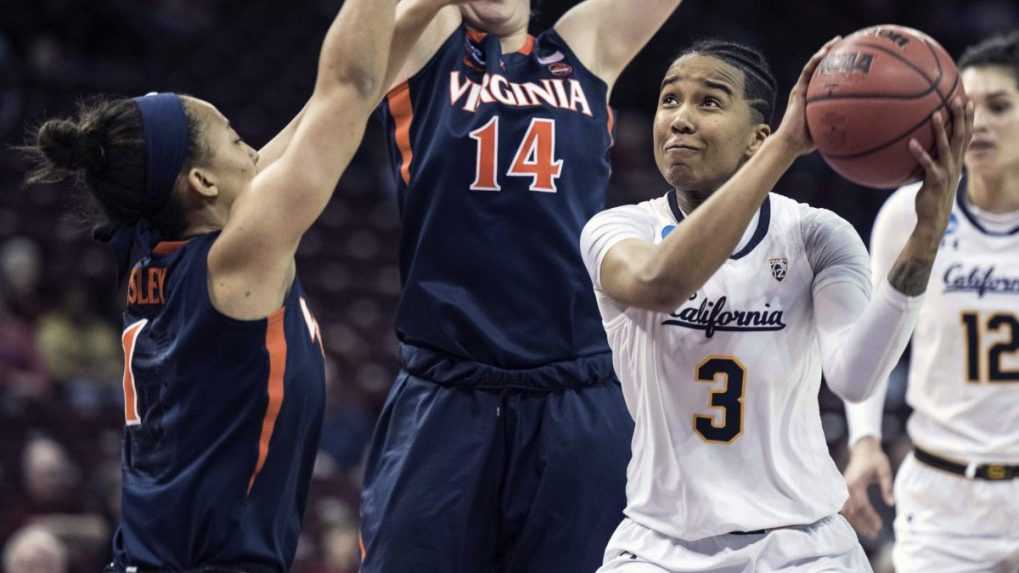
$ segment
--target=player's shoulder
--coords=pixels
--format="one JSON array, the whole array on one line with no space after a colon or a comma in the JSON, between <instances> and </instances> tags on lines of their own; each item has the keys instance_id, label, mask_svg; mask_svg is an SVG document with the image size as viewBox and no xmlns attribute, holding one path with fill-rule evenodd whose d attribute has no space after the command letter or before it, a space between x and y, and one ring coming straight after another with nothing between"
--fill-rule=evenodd
<instances>
[{"instance_id":1,"label":"player's shoulder","mask_svg":"<svg viewBox=\"0 0 1019 573\"><path fill-rule=\"evenodd\" d=\"M592 217L583 228L580 240L582 253L592 250L598 251L615 242L620 237L638 238L652 243L672 221L666 219L662 210L668 208L665 197L634 204L628 204L604 210Z\"/></svg>"},{"instance_id":2,"label":"player's shoulder","mask_svg":"<svg viewBox=\"0 0 1019 573\"><path fill-rule=\"evenodd\" d=\"M645 223L652 225L660 219L663 208L668 209L665 196L637 203L622 205L604 210L595 215L587 224L587 226L626 222L641 224Z\"/></svg>"},{"instance_id":3,"label":"player's shoulder","mask_svg":"<svg viewBox=\"0 0 1019 573\"><path fill-rule=\"evenodd\" d=\"M788 198L779 196L788 206L796 212L796 226L805 249L809 252L820 249L822 250L833 244L858 243L862 244L862 240L853 225L839 214L829 209L814 206Z\"/></svg>"},{"instance_id":4,"label":"player's shoulder","mask_svg":"<svg viewBox=\"0 0 1019 573\"><path fill-rule=\"evenodd\" d=\"M819 229L842 229L846 227L853 228L850 222L837 213L829 209L815 206L776 194L771 194L772 201L778 206L794 213L800 230L805 233Z\"/></svg>"}]
</instances>

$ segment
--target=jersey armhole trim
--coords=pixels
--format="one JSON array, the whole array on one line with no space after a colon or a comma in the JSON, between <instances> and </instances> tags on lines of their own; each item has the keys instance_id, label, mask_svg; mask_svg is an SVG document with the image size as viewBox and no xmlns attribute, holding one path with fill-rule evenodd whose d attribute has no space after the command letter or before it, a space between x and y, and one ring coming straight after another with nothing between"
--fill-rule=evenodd
<instances>
[{"instance_id":1,"label":"jersey armhole trim","mask_svg":"<svg viewBox=\"0 0 1019 573\"><path fill-rule=\"evenodd\" d=\"M553 24L553 26L538 36L538 38L546 34L554 36L554 40L565 49L567 57L571 60L589 77L600 85L605 91L606 106L608 105L609 93L610 88L607 82L595 73L580 59L566 40L561 36Z\"/></svg>"},{"instance_id":2,"label":"jersey armhole trim","mask_svg":"<svg viewBox=\"0 0 1019 573\"><path fill-rule=\"evenodd\" d=\"M440 44L438 48L420 69L400 83L395 85L392 89L387 92L386 97L404 85L408 84L421 76L427 70L436 63L447 47L447 45L459 32L463 31L466 33L465 23L461 21L452 31L448 37Z\"/></svg>"}]
</instances>

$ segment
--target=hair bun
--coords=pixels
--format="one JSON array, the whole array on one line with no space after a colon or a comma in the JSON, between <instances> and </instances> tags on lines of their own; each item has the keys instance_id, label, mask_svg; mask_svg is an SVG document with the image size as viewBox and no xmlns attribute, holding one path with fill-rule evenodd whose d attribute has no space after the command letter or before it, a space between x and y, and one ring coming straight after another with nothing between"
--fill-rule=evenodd
<instances>
[{"instance_id":1,"label":"hair bun","mask_svg":"<svg viewBox=\"0 0 1019 573\"><path fill-rule=\"evenodd\" d=\"M85 170L95 173L101 172L105 164L105 154L97 133L93 130L83 130L76 122L65 120L52 120L45 123L40 129L38 135L38 147L50 162L59 168L71 171Z\"/></svg>"}]
</instances>

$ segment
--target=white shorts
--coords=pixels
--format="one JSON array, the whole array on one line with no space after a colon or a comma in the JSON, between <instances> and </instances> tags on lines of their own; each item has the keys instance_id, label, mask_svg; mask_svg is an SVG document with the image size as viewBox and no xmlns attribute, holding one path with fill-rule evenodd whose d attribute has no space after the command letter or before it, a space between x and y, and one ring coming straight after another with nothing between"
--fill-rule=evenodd
<instances>
[{"instance_id":1,"label":"white shorts","mask_svg":"<svg viewBox=\"0 0 1019 573\"><path fill-rule=\"evenodd\" d=\"M933 468L918 461L910 454L904 461L895 480L896 518L894 524L896 543L893 552L893 560L897 573L1019 573L1019 479L1004 481L972 480Z\"/></svg>"},{"instance_id":2,"label":"white shorts","mask_svg":"<svg viewBox=\"0 0 1019 573\"><path fill-rule=\"evenodd\" d=\"M834 515L810 525L776 529L764 534L724 535L688 542L664 536L627 518L620 525L608 543L602 567L596 573L766 573L770 572L809 573L833 572L842 573L870 573L872 569L853 529L841 515Z\"/></svg>"}]
</instances>

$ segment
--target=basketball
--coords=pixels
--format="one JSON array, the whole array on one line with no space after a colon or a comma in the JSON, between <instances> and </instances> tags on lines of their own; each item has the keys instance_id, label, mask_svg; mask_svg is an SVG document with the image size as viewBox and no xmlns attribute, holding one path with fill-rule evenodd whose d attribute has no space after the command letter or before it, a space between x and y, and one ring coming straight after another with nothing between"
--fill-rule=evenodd
<instances>
[{"instance_id":1,"label":"basketball","mask_svg":"<svg viewBox=\"0 0 1019 573\"><path fill-rule=\"evenodd\" d=\"M946 128L951 122L949 103L963 91L958 70L952 58L935 40L920 31L898 25L881 25L860 30L845 38L834 46L815 71L809 84L806 100L806 119L809 132L820 153L833 170L854 183L873 188L894 188L922 178L923 170L908 149L909 140L914 137L933 157L937 155L933 116L939 110L945 109Z\"/></svg>"}]
</instances>

